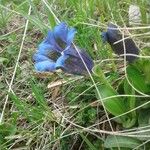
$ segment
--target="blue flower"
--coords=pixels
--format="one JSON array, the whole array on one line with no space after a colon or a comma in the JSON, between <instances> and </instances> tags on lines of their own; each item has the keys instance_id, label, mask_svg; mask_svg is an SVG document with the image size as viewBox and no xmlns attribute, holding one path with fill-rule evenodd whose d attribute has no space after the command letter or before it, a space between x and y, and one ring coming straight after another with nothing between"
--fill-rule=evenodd
<instances>
[{"instance_id":1,"label":"blue flower","mask_svg":"<svg viewBox=\"0 0 150 150\"><path fill-rule=\"evenodd\" d=\"M86 54L87 53L79 48L78 47L79 54L73 46L72 44L74 36L76 32L77 31L73 28L68 28L68 26L64 23L60 23L60 24L56 26L53 30L54 31L48 31L48 32L47 36L39 46L37 52L33 55L33 59L35 63L35 65L34 65L36 70L42 72L46 71L50 71L52 72L56 70L57 69L61 69L65 72L73 74L87 74L87 70L83 62L83 60L90 72L91 71L93 67L93 62L90 57Z\"/></svg>"},{"instance_id":2,"label":"blue flower","mask_svg":"<svg viewBox=\"0 0 150 150\"><path fill-rule=\"evenodd\" d=\"M58 58L56 62L56 67L57 69L60 68L64 71L71 74L78 74L87 75L87 68L91 73L91 71L93 67L93 62L92 60L84 50L81 50L81 49L77 47L77 50L75 48L71 47L70 48L65 51L64 51L63 55ZM78 52L76 51L78 50ZM84 64L83 62L84 60ZM86 64L86 68L85 66Z\"/></svg>"},{"instance_id":3,"label":"blue flower","mask_svg":"<svg viewBox=\"0 0 150 150\"><path fill-rule=\"evenodd\" d=\"M124 43L123 45L122 35L117 26L111 23L108 26L108 28L106 32L102 32L102 38L103 42L108 42L115 53L119 55L123 55L124 53ZM125 46L126 54L132 54L137 55L139 54L139 50L135 43L134 42L131 38L127 38L124 40ZM137 58L136 56L132 56L126 55L128 56L125 56L127 61L132 62ZM121 42L116 43L114 43L118 41L119 41ZM120 41L121 39L122 41Z\"/></svg>"}]
</instances>

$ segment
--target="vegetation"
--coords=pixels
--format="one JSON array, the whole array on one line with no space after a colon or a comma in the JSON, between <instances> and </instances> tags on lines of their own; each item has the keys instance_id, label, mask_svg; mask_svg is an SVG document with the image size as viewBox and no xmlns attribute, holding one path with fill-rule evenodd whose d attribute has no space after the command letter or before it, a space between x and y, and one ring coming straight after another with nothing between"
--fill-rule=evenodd
<instances>
[{"instance_id":1,"label":"vegetation","mask_svg":"<svg viewBox=\"0 0 150 150\"><path fill-rule=\"evenodd\" d=\"M149 0L126 0L122 1L118 0L59 0L27 0L23 1L19 0L0 0L0 150L13 149L34 149L45 150L50 149L55 150L84 150L115 149L126 150L137 149L141 150L150 148L149 137L150 139L150 72L150 39L150 9L150 5ZM87 76L70 75L61 71L41 73L35 72L32 57L40 43L46 35L48 30L53 28L57 24L62 21L77 29L74 43L85 50L92 58L95 64L91 75ZM113 22L117 24L121 27L130 26L129 30L135 42L140 49L140 54L138 59L130 64L126 63L114 53L109 45L103 43L101 36L102 31L106 31L108 22ZM130 25L128 10L131 4L139 5L141 13L141 23L137 25Z\"/></svg>"}]
</instances>

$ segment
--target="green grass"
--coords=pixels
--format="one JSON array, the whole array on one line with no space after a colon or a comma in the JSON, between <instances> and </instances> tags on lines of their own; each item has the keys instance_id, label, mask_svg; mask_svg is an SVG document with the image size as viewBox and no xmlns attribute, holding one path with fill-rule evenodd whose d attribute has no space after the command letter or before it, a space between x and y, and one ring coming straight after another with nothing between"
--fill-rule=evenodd
<instances>
[{"instance_id":1,"label":"green grass","mask_svg":"<svg viewBox=\"0 0 150 150\"><path fill-rule=\"evenodd\" d=\"M49 149L64 150L84 150L115 149L128 150L137 147L148 150L150 146L149 140L150 124L149 99L150 101L150 80L149 76L150 70L150 63L149 58L141 58L132 65L128 65L126 74L124 71L123 61L109 60L116 57L108 44L103 43L100 35L102 31L106 30L108 22L114 22L123 27L124 23L129 27L128 14L128 9L131 4L135 4L140 7L142 18L141 26L149 26L150 22L150 12L149 10L150 4L148 0L126 0L122 1L116 0L64 0L50 1L38 0L28 0L24 1L18 0L0 0L0 115L2 120L0 124L0 150L11 149L34 149L45 150ZM77 33L75 37L75 44L86 50L95 62L95 66L92 76L95 86L90 77L77 78L72 74L70 82L70 76L64 73L48 74L38 74L34 72L32 57L38 46L45 36L48 29L52 29L57 23L56 17L60 20L77 29ZM148 29L132 30L131 35L140 34L142 36L135 36L135 40L141 50L140 54L143 56L150 56L149 44L150 40L149 27ZM61 80L67 81L65 83L54 87L48 88L48 86ZM18 53L21 49L21 54L17 63ZM122 134L114 131L124 131ZM14 73L16 63L18 67ZM25 28L27 28L27 32L24 34ZM31 7L31 14L28 13ZM23 41L23 47L20 46ZM113 135L112 128L115 133ZM128 80L126 78L127 74Z\"/></svg>"}]
</instances>

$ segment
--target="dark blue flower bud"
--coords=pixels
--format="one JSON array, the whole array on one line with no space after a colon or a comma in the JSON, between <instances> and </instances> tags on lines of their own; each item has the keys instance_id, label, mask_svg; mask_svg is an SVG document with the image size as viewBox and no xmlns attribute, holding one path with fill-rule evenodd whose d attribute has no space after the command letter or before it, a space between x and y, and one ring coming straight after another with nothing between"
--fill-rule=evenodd
<instances>
[{"instance_id":1,"label":"dark blue flower bud","mask_svg":"<svg viewBox=\"0 0 150 150\"><path fill-rule=\"evenodd\" d=\"M108 26L107 31L102 33L102 35L103 41L107 41L110 45L114 52L119 55L124 55L124 56L128 62L132 62L138 57L134 56L129 56L133 54L135 55L138 55L139 54L139 50L135 43L134 42L131 38L127 38L127 35L124 36L124 41L123 43L123 38L121 32L120 32L118 27L115 25L111 23ZM125 44L125 48L124 50L124 46Z\"/></svg>"}]
</instances>

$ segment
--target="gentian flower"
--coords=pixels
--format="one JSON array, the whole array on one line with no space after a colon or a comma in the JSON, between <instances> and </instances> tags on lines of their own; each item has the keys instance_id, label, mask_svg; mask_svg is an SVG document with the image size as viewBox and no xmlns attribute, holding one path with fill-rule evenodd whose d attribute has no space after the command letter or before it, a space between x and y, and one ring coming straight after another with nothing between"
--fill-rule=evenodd
<instances>
[{"instance_id":1,"label":"gentian flower","mask_svg":"<svg viewBox=\"0 0 150 150\"><path fill-rule=\"evenodd\" d=\"M107 41L110 45L113 50L116 54L121 55L125 54L124 52L124 48L122 37L122 35L117 26L111 23L108 26L108 28L106 32L102 32L102 38L103 42L106 42ZM127 39L124 39L126 54L132 54L137 55L139 54L139 50L137 46L135 45L134 41L130 38L126 38L126 36L124 37ZM132 62L137 58L136 56L132 56L126 55L128 56L124 56L128 62ZM119 41L120 42L116 43L115 42ZM122 41L120 41L121 39Z\"/></svg>"},{"instance_id":2,"label":"gentian flower","mask_svg":"<svg viewBox=\"0 0 150 150\"><path fill-rule=\"evenodd\" d=\"M87 75L87 70L82 60L83 58L84 61L89 71L91 72L91 71L93 67L93 61L91 59L84 50L77 47L78 51L77 53L77 50L75 48L71 47L69 49L65 50L63 55L58 58L56 62L56 67L57 69L60 68L64 71L72 74L78 74ZM79 51L79 55L78 53ZM82 59L80 58L82 57Z\"/></svg>"},{"instance_id":3,"label":"gentian flower","mask_svg":"<svg viewBox=\"0 0 150 150\"><path fill-rule=\"evenodd\" d=\"M54 31L48 31L47 37L44 40L39 46L37 52L33 55L33 59L35 63L35 68L36 70L41 72L45 71L49 71L53 72L57 69L61 69L65 72L73 74L87 74L87 70L82 60L83 59L88 69L91 71L93 67L93 62L91 58L87 55L85 51L78 48L79 54L73 46L72 44L74 36L76 32L77 31L73 28L68 28L68 26L64 23L60 23L60 24L56 26L53 30ZM81 55L82 59L80 57Z\"/></svg>"}]
</instances>

